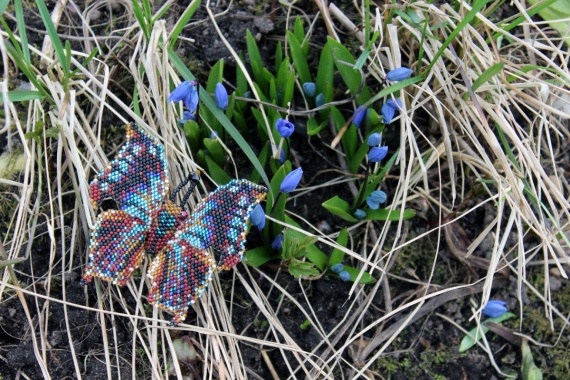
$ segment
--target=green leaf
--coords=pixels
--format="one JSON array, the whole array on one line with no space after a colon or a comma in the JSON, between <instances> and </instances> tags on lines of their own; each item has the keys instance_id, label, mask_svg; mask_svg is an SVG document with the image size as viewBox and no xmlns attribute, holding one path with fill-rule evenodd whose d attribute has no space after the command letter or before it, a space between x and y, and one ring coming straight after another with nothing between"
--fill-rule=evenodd
<instances>
[{"instance_id":1,"label":"green leaf","mask_svg":"<svg viewBox=\"0 0 570 380\"><path fill-rule=\"evenodd\" d=\"M282 247L282 258L285 260L299 259L305 256L307 248L315 243L317 239L317 237L300 234L295 231L291 229L285 229L283 232L284 239Z\"/></svg>"},{"instance_id":2,"label":"green leaf","mask_svg":"<svg viewBox=\"0 0 570 380\"><path fill-rule=\"evenodd\" d=\"M217 183L221 185L225 184L231 181L231 179L226 173L207 153L204 157L205 161L208 171L209 176Z\"/></svg>"},{"instance_id":3,"label":"green leaf","mask_svg":"<svg viewBox=\"0 0 570 380\"><path fill-rule=\"evenodd\" d=\"M362 275L359 284L371 284L376 282L376 279L368 273L358 269L348 266L345 265L343 269L345 271L349 273L350 275L350 281L354 282L360 274L362 271Z\"/></svg>"},{"instance_id":4,"label":"green leaf","mask_svg":"<svg viewBox=\"0 0 570 380\"><path fill-rule=\"evenodd\" d=\"M301 261L297 259L293 259L289 262L288 269L290 274L296 278L305 277L313 277L319 275L319 271L312 262Z\"/></svg>"},{"instance_id":5,"label":"green leaf","mask_svg":"<svg viewBox=\"0 0 570 380\"><path fill-rule=\"evenodd\" d=\"M19 258L13 259L0 261L0 268L5 268L3 267L14 265L27 260L26 259L26 258L21 257L23 258Z\"/></svg>"},{"instance_id":6,"label":"green leaf","mask_svg":"<svg viewBox=\"0 0 570 380\"><path fill-rule=\"evenodd\" d=\"M483 72L472 84L472 88L474 91L478 89L481 85L487 82L502 71L504 67L505 63L496 63Z\"/></svg>"},{"instance_id":7,"label":"green leaf","mask_svg":"<svg viewBox=\"0 0 570 380\"><path fill-rule=\"evenodd\" d=\"M307 247L305 257L319 268L321 272L325 270L328 262L328 256L314 244ZM296 237L301 238L307 235L292 229L288 229L289 233L292 237ZM289 224L298 228L301 228L299 224L285 214L285 223Z\"/></svg>"},{"instance_id":8,"label":"green leaf","mask_svg":"<svg viewBox=\"0 0 570 380\"><path fill-rule=\"evenodd\" d=\"M64 48L58 35L57 30L51 18L51 16L44 1L42 0L36 0L37 6L48 35L54 48L55 53L64 73L70 73L70 68L68 64L69 61L65 53Z\"/></svg>"},{"instance_id":9,"label":"green leaf","mask_svg":"<svg viewBox=\"0 0 570 380\"><path fill-rule=\"evenodd\" d=\"M432 68L436 63L440 57L446 50L448 46L449 46L468 24L476 18L476 16L481 10L490 0L478 0L473 2L471 9L451 32L440 48L432 59L430 64L426 71L426 72L430 72Z\"/></svg>"},{"instance_id":10,"label":"green leaf","mask_svg":"<svg viewBox=\"0 0 570 380\"><path fill-rule=\"evenodd\" d=\"M322 205L323 207L332 213L347 221L352 222L356 222L359 220L352 216L351 209L349 203L337 196L335 196L326 201Z\"/></svg>"},{"instance_id":11,"label":"green leaf","mask_svg":"<svg viewBox=\"0 0 570 380\"><path fill-rule=\"evenodd\" d=\"M327 45L330 45L331 54L336 67L344 82L350 90L351 95L355 96L358 95L356 102L359 106L366 102L370 99L370 92L366 84L362 84L362 89L360 90L362 80L362 76L361 72L355 69L355 60L354 58L345 46L330 37L328 37Z\"/></svg>"},{"instance_id":12,"label":"green leaf","mask_svg":"<svg viewBox=\"0 0 570 380\"><path fill-rule=\"evenodd\" d=\"M468 332L468 333L462 340L459 347L459 353L464 352L471 348L481 339L482 335L486 334L489 330L485 323L489 322L498 323L511 318L515 317L514 313L508 312L499 317L493 318L489 318L483 322L481 325L474 328Z\"/></svg>"},{"instance_id":13,"label":"green leaf","mask_svg":"<svg viewBox=\"0 0 570 380\"><path fill-rule=\"evenodd\" d=\"M305 32L302 20L299 16L297 16L293 27L293 33L297 41L302 45L303 53L306 57L308 54L308 41L307 41Z\"/></svg>"},{"instance_id":14,"label":"green leaf","mask_svg":"<svg viewBox=\"0 0 570 380\"><path fill-rule=\"evenodd\" d=\"M283 60L283 49L281 41L278 41L275 51L275 67L281 67Z\"/></svg>"},{"instance_id":15,"label":"green leaf","mask_svg":"<svg viewBox=\"0 0 570 380\"><path fill-rule=\"evenodd\" d=\"M194 14L200 5L202 0L192 0L186 8L182 15L172 29L170 36L170 43L169 48L174 50L174 46L178 40L180 34L187 25L189 20Z\"/></svg>"},{"instance_id":16,"label":"green leaf","mask_svg":"<svg viewBox=\"0 0 570 380\"><path fill-rule=\"evenodd\" d=\"M349 158L347 167L350 173L356 173L360 170L360 166L364 160L370 149L370 147L365 143L361 143L355 153Z\"/></svg>"},{"instance_id":17,"label":"green leaf","mask_svg":"<svg viewBox=\"0 0 570 380\"><path fill-rule=\"evenodd\" d=\"M28 41L27 36L27 31L25 18L24 11L22 6L23 0L15 0L14 3L14 12L16 16L16 21L20 38L20 45L22 49L22 56L23 60L29 64L31 64L31 61ZM3 7L5 7L10 2L6 1ZM0 11L3 15L4 10Z\"/></svg>"},{"instance_id":18,"label":"green leaf","mask_svg":"<svg viewBox=\"0 0 570 380\"><path fill-rule=\"evenodd\" d=\"M344 151L347 157L350 162L354 155L358 145L358 140L357 129L349 125L341 139L341 143ZM344 117L342 113L335 107L331 107L330 110L332 119L335 127L338 131L342 130L345 126L346 122Z\"/></svg>"},{"instance_id":19,"label":"green leaf","mask_svg":"<svg viewBox=\"0 0 570 380\"><path fill-rule=\"evenodd\" d=\"M526 339L523 339L521 350L522 350L522 376L523 380L542 380L543 376L541 370L534 364L532 353Z\"/></svg>"},{"instance_id":20,"label":"green leaf","mask_svg":"<svg viewBox=\"0 0 570 380\"><path fill-rule=\"evenodd\" d=\"M271 260L279 258L279 254L273 250L269 247L263 246L264 247L259 247L248 250L245 252L245 256L244 263L250 266L257 268Z\"/></svg>"},{"instance_id":21,"label":"green leaf","mask_svg":"<svg viewBox=\"0 0 570 380\"><path fill-rule=\"evenodd\" d=\"M210 155L219 166L224 166L227 157L227 153L224 149L219 140L220 139L204 138L203 140L204 146L208 151Z\"/></svg>"},{"instance_id":22,"label":"green leaf","mask_svg":"<svg viewBox=\"0 0 570 380\"><path fill-rule=\"evenodd\" d=\"M319 124L317 120L314 118L309 118L307 121L307 133L310 137L311 136L318 134L322 129L328 125L328 121L326 120Z\"/></svg>"},{"instance_id":23,"label":"green leaf","mask_svg":"<svg viewBox=\"0 0 570 380\"><path fill-rule=\"evenodd\" d=\"M317 94L321 93L325 96L325 103L332 102L334 94L333 88L334 74L334 64L330 50L330 46L326 44L321 51L315 85L316 83ZM319 112L322 113L322 121L326 121L330 112L329 108Z\"/></svg>"},{"instance_id":24,"label":"green leaf","mask_svg":"<svg viewBox=\"0 0 570 380\"><path fill-rule=\"evenodd\" d=\"M329 261L329 267L330 267L338 263L342 263L343 260L346 253L336 248L332 252ZM345 247L347 246L348 238L348 232L347 228L343 228L339 233L336 242L339 246Z\"/></svg>"},{"instance_id":25,"label":"green leaf","mask_svg":"<svg viewBox=\"0 0 570 380\"><path fill-rule=\"evenodd\" d=\"M197 153L200 147L201 135L200 127L196 121L193 120L185 122L184 127L184 133L186 137L190 147L191 151L195 154Z\"/></svg>"},{"instance_id":26,"label":"green leaf","mask_svg":"<svg viewBox=\"0 0 570 380\"><path fill-rule=\"evenodd\" d=\"M12 91L8 92L8 99L12 102L16 103L17 102L21 102L33 100L45 99L45 95L41 93L43 92L32 90L27 91ZM2 98L0 98L0 104L3 104Z\"/></svg>"},{"instance_id":27,"label":"green leaf","mask_svg":"<svg viewBox=\"0 0 570 380\"><path fill-rule=\"evenodd\" d=\"M210 94L213 94L218 83L223 83L224 75L224 59L220 59L212 68L209 73L206 87L206 91Z\"/></svg>"},{"instance_id":28,"label":"green leaf","mask_svg":"<svg viewBox=\"0 0 570 380\"><path fill-rule=\"evenodd\" d=\"M287 38L291 55L292 60L295 68L299 77L301 83L312 82L312 79L307 61L307 57L304 53L302 48L299 42L293 33L287 31Z\"/></svg>"},{"instance_id":29,"label":"green leaf","mask_svg":"<svg viewBox=\"0 0 570 380\"><path fill-rule=\"evenodd\" d=\"M249 30L247 30L246 35L246 42L249 59L255 81L259 85L262 90L267 90L268 83L263 73L264 65L255 39Z\"/></svg>"},{"instance_id":30,"label":"green leaf","mask_svg":"<svg viewBox=\"0 0 570 380\"><path fill-rule=\"evenodd\" d=\"M267 140L262 149L258 155L259 162L264 168L270 156L270 142L268 141ZM252 182L259 183L259 182L261 178L260 173L255 169L253 169L253 171L251 175L250 174L250 179Z\"/></svg>"},{"instance_id":31,"label":"green leaf","mask_svg":"<svg viewBox=\"0 0 570 380\"><path fill-rule=\"evenodd\" d=\"M277 79L278 90L281 94L281 100L280 105L283 107L287 107L287 104L292 101L294 92L295 80L294 70L289 68L289 62L287 58L283 62L278 72Z\"/></svg>"},{"instance_id":32,"label":"green leaf","mask_svg":"<svg viewBox=\"0 0 570 380\"><path fill-rule=\"evenodd\" d=\"M311 325L311 321L307 319L308 320L306 320L302 323L300 325L301 330L307 330Z\"/></svg>"},{"instance_id":33,"label":"green leaf","mask_svg":"<svg viewBox=\"0 0 570 380\"><path fill-rule=\"evenodd\" d=\"M392 221L407 220L413 218L416 214L414 210L407 209L402 212L399 210L393 210L391 211L387 209L379 209L375 210L367 210L367 214L366 219L369 220L385 221L388 220Z\"/></svg>"}]
</instances>

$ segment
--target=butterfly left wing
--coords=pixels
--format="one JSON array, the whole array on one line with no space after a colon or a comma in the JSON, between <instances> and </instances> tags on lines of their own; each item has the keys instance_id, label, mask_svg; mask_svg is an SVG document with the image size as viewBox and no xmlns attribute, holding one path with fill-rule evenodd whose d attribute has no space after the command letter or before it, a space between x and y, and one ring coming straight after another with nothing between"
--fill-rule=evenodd
<instances>
[{"instance_id":1,"label":"butterfly left wing","mask_svg":"<svg viewBox=\"0 0 570 380\"><path fill-rule=\"evenodd\" d=\"M145 222L135 217L122 210L109 210L100 214L91 237L89 249L89 260L83 278L84 282L90 282L94 276L112 282L120 286L125 285L134 270L140 266L143 257L147 226Z\"/></svg>"},{"instance_id":2,"label":"butterfly left wing","mask_svg":"<svg viewBox=\"0 0 570 380\"><path fill-rule=\"evenodd\" d=\"M89 193L93 204L97 209L103 200L110 198L118 202L119 210L110 210L99 215L91 237L88 262L83 279L89 283L94 276L121 285L125 284L134 270L140 265L145 248L145 240L151 227L152 216L160 210L168 188L168 171L164 148L158 141L133 124L127 126L127 140L114 160L100 172L90 185Z\"/></svg>"},{"instance_id":3,"label":"butterfly left wing","mask_svg":"<svg viewBox=\"0 0 570 380\"><path fill-rule=\"evenodd\" d=\"M89 191L91 200L94 206L98 207L103 200L110 198L115 200L119 204L119 209L124 210L146 222L150 222L150 213L159 207L165 197L168 190L168 171L166 158L163 145L135 125L127 125L127 140L114 160L104 169L100 172L90 185Z\"/></svg>"},{"instance_id":4,"label":"butterfly left wing","mask_svg":"<svg viewBox=\"0 0 570 380\"><path fill-rule=\"evenodd\" d=\"M179 323L185 319L188 307L198 299L207 287L216 263L208 251L208 247L220 253L218 265L221 269L230 269L240 261L244 251L249 215L256 205L265 198L267 192L266 188L245 180L235 180L218 188L197 205L192 215L182 224L181 228L157 256L151 264L148 275L152 278L152 285L148 297L148 302L174 314L173 323Z\"/></svg>"}]
</instances>

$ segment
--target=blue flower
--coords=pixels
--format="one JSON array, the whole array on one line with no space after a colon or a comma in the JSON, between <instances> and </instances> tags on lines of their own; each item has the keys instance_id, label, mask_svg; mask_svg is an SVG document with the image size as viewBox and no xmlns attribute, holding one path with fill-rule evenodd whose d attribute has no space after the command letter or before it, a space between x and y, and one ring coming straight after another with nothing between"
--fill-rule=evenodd
<instances>
[{"instance_id":1,"label":"blue flower","mask_svg":"<svg viewBox=\"0 0 570 380\"><path fill-rule=\"evenodd\" d=\"M374 163L378 162L382 160L386 157L388 151L388 147L386 146L382 146L384 147L375 147L371 148L368 154L368 157L369 161Z\"/></svg>"},{"instance_id":2,"label":"blue flower","mask_svg":"<svg viewBox=\"0 0 570 380\"><path fill-rule=\"evenodd\" d=\"M379 133L374 133L370 135L367 140L367 144L372 147L380 145L382 140L382 135Z\"/></svg>"},{"instance_id":3,"label":"blue flower","mask_svg":"<svg viewBox=\"0 0 570 380\"><path fill-rule=\"evenodd\" d=\"M360 219L364 219L366 216L366 212L364 210L360 209L356 209L353 215L355 218Z\"/></svg>"},{"instance_id":4,"label":"blue flower","mask_svg":"<svg viewBox=\"0 0 570 380\"><path fill-rule=\"evenodd\" d=\"M287 138L291 136L295 129L295 128L294 124L287 120L280 118L277 121L275 126L278 132L283 138Z\"/></svg>"},{"instance_id":5,"label":"blue flower","mask_svg":"<svg viewBox=\"0 0 570 380\"><path fill-rule=\"evenodd\" d=\"M370 208L374 210L378 209L380 204L386 202L387 198L387 196L384 191L379 190L375 190L366 198L366 202Z\"/></svg>"},{"instance_id":6,"label":"blue flower","mask_svg":"<svg viewBox=\"0 0 570 380\"><path fill-rule=\"evenodd\" d=\"M214 130L212 132L211 130L210 139L216 139L218 136L218 132Z\"/></svg>"},{"instance_id":7,"label":"blue flower","mask_svg":"<svg viewBox=\"0 0 570 380\"><path fill-rule=\"evenodd\" d=\"M303 84L303 90L306 95L310 97L316 96L315 95L316 91L316 87L315 83L311 82L306 82L304 83Z\"/></svg>"},{"instance_id":8,"label":"blue flower","mask_svg":"<svg viewBox=\"0 0 570 380\"><path fill-rule=\"evenodd\" d=\"M339 273L339 277L342 281L346 282L350 280L350 274L346 271L342 271Z\"/></svg>"},{"instance_id":9,"label":"blue flower","mask_svg":"<svg viewBox=\"0 0 570 380\"><path fill-rule=\"evenodd\" d=\"M263 208L258 203L255 208L250 212L250 220L253 225L257 226L258 230L262 230L264 228L265 224L265 214Z\"/></svg>"},{"instance_id":10,"label":"blue flower","mask_svg":"<svg viewBox=\"0 0 570 380\"><path fill-rule=\"evenodd\" d=\"M320 107L320 106L324 105L325 101L325 97L324 97L323 93L319 93L315 98L315 103L316 107Z\"/></svg>"},{"instance_id":11,"label":"blue flower","mask_svg":"<svg viewBox=\"0 0 570 380\"><path fill-rule=\"evenodd\" d=\"M366 202L370 208L370 209L375 210L379 208L379 203L374 201L369 195L366 199Z\"/></svg>"},{"instance_id":12,"label":"blue flower","mask_svg":"<svg viewBox=\"0 0 570 380\"><path fill-rule=\"evenodd\" d=\"M366 106L362 105L355 110L353 118L353 124L359 129L363 121L366 116L368 110Z\"/></svg>"},{"instance_id":13,"label":"blue flower","mask_svg":"<svg viewBox=\"0 0 570 380\"><path fill-rule=\"evenodd\" d=\"M222 110L225 110L228 106L228 94L226 89L223 85L222 83L217 83L214 94L215 101L218 108Z\"/></svg>"},{"instance_id":14,"label":"blue flower","mask_svg":"<svg viewBox=\"0 0 570 380\"><path fill-rule=\"evenodd\" d=\"M380 190L374 190L370 195L370 196L374 201L378 203L382 203L386 202L387 198L387 196L385 192Z\"/></svg>"},{"instance_id":15,"label":"blue flower","mask_svg":"<svg viewBox=\"0 0 570 380\"><path fill-rule=\"evenodd\" d=\"M279 162L282 164L284 163L286 158L284 149L281 149L280 152Z\"/></svg>"},{"instance_id":16,"label":"blue flower","mask_svg":"<svg viewBox=\"0 0 570 380\"><path fill-rule=\"evenodd\" d=\"M288 193L294 190L298 185L302 177L303 173L303 171L301 167L300 167L287 174L286 176L283 180L280 186L280 191L284 193Z\"/></svg>"},{"instance_id":17,"label":"blue flower","mask_svg":"<svg viewBox=\"0 0 570 380\"><path fill-rule=\"evenodd\" d=\"M410 78L413 73L414 72L410 69L406 67L400 67L389 71L386 75L386 80L391 81L402 81L406 79Z\"/></svg>"},{"instance_id":18,"label":"blue flower","mask_svg":"<svg viewBox=\"0 0 570 380\"><path fill-rule=\"evenodd\" d=\"M282 244L284 240L284 238L283 234L278 234L275 238L271 244L271 247L276 250L280 250L282 248Z\"/></svg>"},{"instance_id":19,"label":"blue flower","mask_svg":"<svg viewBox=\"0 0 570 380\"><path fill-rule=\"evenodd\" d=\"M189 121L195 120L195 115L193 114L189 111L184 111L183 113L183 117L179 121L180 124L184 124Z\"/></svg>"},{"instance_id":20,"label":"blue flower","mask_svg":"<svg viewBox=\"0 0 570 380\"><path fill-rule=\"evenodd\" d=\"M332 270L331 271L338 274L344 270L344 265L340 263L339 263L332 265L330 269Z\"/></svg>"},{"instance_id":21,"label":"blue flower","mask_svg":"<svg viewBox=\"0 0 570 380\"><path fill-rule=\"evenodd\" d=\"M506 306L506 302L501 300L490 300L485 306L482 311L483 315L493 318L499 317L505 314L508 310Z\"/></svg>"},{"instance_id":22,"label":"blue flower","mask_svg":"<svg viewBox=\"0 0 570 380\"><path fill-rule=\"evenodd\" d=\"M195 79L191 81L184 81L172 91L168 98L168 102L172 102L183 101L186 107L190 113L194 114L197 108L199 99L198 90L198 83Z\"/></svg>"},{"instance_id":23,"label":"blue flower","mask_svg":"<svg viewBox=\"0 0 570 380\"><path fill-rule=\"evenodd\" d=\"M401 110L402 108L402 101L398 98L394 100L394 99L391 98L382 106L381 111L382 115L384 124L390 124L393 119L397 111Z\"/></svg>"}]
</instances>

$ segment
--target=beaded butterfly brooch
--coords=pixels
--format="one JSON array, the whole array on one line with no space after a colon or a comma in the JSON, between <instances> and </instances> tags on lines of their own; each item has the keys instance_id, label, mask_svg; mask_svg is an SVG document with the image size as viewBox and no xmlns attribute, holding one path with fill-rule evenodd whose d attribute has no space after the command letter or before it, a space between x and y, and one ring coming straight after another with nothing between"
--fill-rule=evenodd
<instances>
[{"instance_id":1,"label":"beaded butterfly brooch","mask_svg":"<svg viewBox=\"0 0 570 380\"><path fill-rule=\"evenodd\" d=\"M148 302L173 314L173 325L185 320L188 309L204 292L215 269L228 270L240 262L245 250L245 240L248 229L250 212L266 197L266 188L246 180L233 180L227 184L219 187L196 205L193 213L189 217L184 208L174 203L174 197L181 186L176 189L170 198L166 198L168 191L168 169L164 146L135 125L127 125L127 140L117 156L90 184L90 199L96 210L105 199L113 199L119 208L105 211L98 215L89 246L89 256L83 279L86 283L97 277L121 286L126 284L134 271L140 266L145 252L156 255L149 267L148 274L152 281L148 296ZM190 181L197 182L198 176L186 178L182 185ZM209 250L219 253L217 264Z\"/></svg>"}]
</instances>

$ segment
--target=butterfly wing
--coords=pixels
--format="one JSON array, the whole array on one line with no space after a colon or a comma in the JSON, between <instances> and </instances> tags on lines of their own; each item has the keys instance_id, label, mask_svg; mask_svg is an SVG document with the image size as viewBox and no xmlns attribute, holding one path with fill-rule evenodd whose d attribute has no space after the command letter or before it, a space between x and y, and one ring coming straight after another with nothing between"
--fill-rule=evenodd
<instances>
[{"instance_id":1,"label":"butterfly wing","mask_svg":"<svg viewBox=\"0 0 570 380\"><path fill-rule=\"evenodd\" d=\"M148 294L148 302L169 312L174 314L173 324L181 323L186 317L188 307L198 299L204 291L210 281L215 265L215 261L209 252L202 247L197 246L199 242L191 242L190 237L179 232L176 237L167 244L155 258L149 267L148 275L153 282Z\"/></svg>"},{"instance_id":2,"label":"butterfly wing","mask_svg":"<svg viewBox=\"0 0 570 380\"><path fill-rule=\"evenodd\" d=\"M198 299L207 287L216 266L215 262L207 248L212 248L221 254L217 265L223 269L230 269L240 261L244 250L249 214L258 203L265 198L267 192L266 188L245 180L235 180L218 188L197 205L192 215L182 225L174 237L157 256L150 266L149 275L152 279L152 284L148 298L148 302L174 314L173 323L179 323L185 319L188 307Z\"/></svg>"},{"instance_id":3,"label":"butterfly wing","mask_svg":"<svg viewBox=\"0 0 570 380\"><path fill-rule=\"evenodd\" d=\"M163 145L143 131L137 125L127 125L127 140L117 156L105 169L100 172L90 185L90 198L95 207L99 206L102 201L108 198L114 199L118 204L120 209L144 221L150 222L150 213L159 207L167 192L167 185L168 169Z\"/></svg>"},{"instance_id":4,"label":"butterfly wing","mask_svg":"<svg viewBox=\"0 0 570 380\"><path fill-rule=\"evenodd\" d=\"M191 217L192 221L186 221L185 226L190 223L194 226L192 230L198 239L204 242L206 246L211 248L219 254L217 265L219 270L229 270L241 261L245 248L245 241L248 230L249 217L250 213L258 203L265 199L267 192L266 188L246 180L232 180L227 184L219 187L205 199L197 205Z\"/></svg>"},{"instance_id":5,"label":"butterfly wing","mask_svg":"<svg viewBox=\"0 0 570 380\"><path fill-rule=\"evenodd\" d=\"M145 240L147 227L146 223L122 210L110 210L100 214L91 237L89 249L89 260L83 277L84 281L90 282L94 276L121 286L126 284L132 273L140 265L143 257Z\"/></svg>"},{"instance_id":6,"label":"butterfly wing","mask_svg":"<svg viewBox=\"0 0 570 380\"><path fill-rule=\"evenodd\" d=\"M90 185L90 198L96 209L104 199L111 198L118 202L119 210L113 210L100 214L91 237L88 262L83 279L88 283L95 276L120 285L125 285L134 270L140 265L145 246L145 240L151 224L151 216L160 209L167 190L167 179L168 171L164 148L157 140L151 137L135 125L127 125L127 140L117 156L105 169L100 172Z\"/></svg>"}]
</instances>

